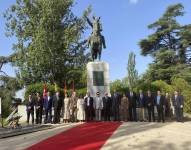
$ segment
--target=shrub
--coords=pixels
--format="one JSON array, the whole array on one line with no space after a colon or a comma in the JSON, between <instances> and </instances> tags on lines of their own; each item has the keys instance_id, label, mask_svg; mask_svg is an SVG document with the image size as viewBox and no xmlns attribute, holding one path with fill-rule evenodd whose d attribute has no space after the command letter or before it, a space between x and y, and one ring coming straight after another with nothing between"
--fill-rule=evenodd
<instances>
[{"instance_id":1,"label":"shrub","mask_svg":"<svg viewBox=\"0 0 191 150\"><path fill-rule=\"evenodd\" d=\"M178 90L184 97L184 111L190 113L191 113L191 87L188 83L188 82L181 78L173 78L172 81L172 85L174 89L174 90Z\"/></svg>"},{"instance_id":2,"label":"shrub","mask_svg":"<svg viewBox=\"0 0 191 150\"><path fill-rule=\"evenodd\" d=\"M85 96L87 92L87 88L84 88L76 90L76 92L77 96L81 95Z\"/></svg>"},{"instance_id":3,"label":"shrub","mask_svg":"<svg viewBox=\"0 0 191 150\"><path fill-rule=\"evenodd\" d=\"M25 101L31 93L32 95L33 93L33 95L37 93L38 92L41 94L39 95L43 95L44 84L42 83L35 83L37 84L33 84L26 87L25 96ZM51 84L47 83L46 86L47 92L48 90L51 94L52 96L55 92L55 86ZM63 93L63 89L62 89L58 87L58 89L61 93L62 95Z\"/></svg>"},{"instance_id":4,"label":"shrub","mask_svg":"<svg viewBox=\"0 0 191 150\"><path fill-rule=\"evenodd\" d=\"M139 93L140 88L141 89L141 91L142 89L145 94L149 89L152 93L156 93L156 92L158 88L154 85L149 82L145 81L144 82L141 78L141 80L138 80L136 87L134 89L135 92L138 93Z\"/></svg>"},{"instance_id":5,"label":"shrub","mask_svg":"<svg viewBox=\"0 0 191 150\"><path fill-rule=\"evenodd\" d=\"M157 80L153 82L152 81L151 85L156 88L156 91L159 90L163 93L161 94L164 94L164 96L166 92L171 93L173 92L173 87L165 82L166 81L158 80Z\"/></svg>"},{"instance_id":6,"label":"shrub","mask_svg":"<svg viewBox=\"0 0 191 150\"><path fill-rule=\"evenodd\" d=\"M110 83L110 92L113 93L115 91L119 92L121 94L125 93L126 94L128 90L128 87L124 86L123 82L120 80L116 80Z\"/></svg>"}]
</instances>

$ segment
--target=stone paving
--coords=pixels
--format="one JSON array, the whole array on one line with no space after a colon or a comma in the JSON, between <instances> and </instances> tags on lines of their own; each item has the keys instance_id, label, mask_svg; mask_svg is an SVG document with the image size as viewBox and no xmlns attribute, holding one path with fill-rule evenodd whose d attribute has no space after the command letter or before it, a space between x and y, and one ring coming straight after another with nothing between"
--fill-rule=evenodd
<instances>
[{"instance_id":1,"label":"stone paving","mask_svg":"<svg viewBox=\"0 0 191 150\"><path fill-rule=\"evenodd\" d=\"M173 122L174 121L166 123L159 123L137 122L130 122L124 123L118 128L104 145L101 150L140 150L138 149L145 150L191 150L191 121L187 121L183 123ZM12 149L17 150L22 150L47 138L55 135L71 128L81 123L73 124L63 124L55 128L22 135L1 139L0 140L0 150L10 150Z\"/></svg>"},{"instance_id":2,"label":"stone paving","mask_svg":"<svg viewBox=\"0 0 191 150\"><path fill-rule=\"evenodd\" d=\"M64 124L60 125L55 128L54 128L47 130L40 131L27 134L20 135L11 137L5 138L0 139L0 150L22 150L27 148L33 145L34 144L39 143L39 142L48 138L55 135L60 133L77 125L78 125L78 123L76 124Z\"/></svg>"},{"instance_id":3,"label":"stone paving","mask_svg":"<svg viewBox=\"0 0 191 150\"><path fill-rule=\"evenodd\" d=\"M148 123L144 122L140 123L141 122L133 123L125 123L120 126L112 136L106 143L102 148L101 150L154 150L191 150L191 122L189 121L190 122L180 123L176 122L164 123Z\"/></svg>"}]
</instances>

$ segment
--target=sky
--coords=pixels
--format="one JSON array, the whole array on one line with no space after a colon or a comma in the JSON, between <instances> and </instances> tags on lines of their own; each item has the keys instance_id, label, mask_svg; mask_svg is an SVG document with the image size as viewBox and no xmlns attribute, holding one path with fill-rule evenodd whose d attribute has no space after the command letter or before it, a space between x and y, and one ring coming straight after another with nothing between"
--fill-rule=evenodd
<instances>
[{"instance_id":1,"label":"sky","mask_svg":"<svg viewBox=\"0 0 191 150\"><path fill-rule=\"evenodd\" d=\"M152 23L156 21L164 12L168 6L172 4L181 3L184 5L186 13L184 17L178 18L179 24L187 24L191 23L191 0L76 0L73 9L73 11L76 15L81 16L84 10L91 4L93 9L92 15L100 16L103 28L103 34L105 38L107 48L103 50L102 56L102 60L109 63L110 69L110 80L123 79L127 74L127 68L128 56L131 51L136 54L136 68L138 71L139 75L143 74L148 68L148 64L152 62L152 60L149 56L145 57L140 55L141 50L138 43L141 39L146 38L150 34L154 32L146 27ZM13 52L12 48L12 44L16 41L16 38L7 38L5 35L5 19L3 18L3 14L8 7L17 0L5 0L0 3L0 56L7 56ZM13 76L15 75L14 70L9 63L2 68L8 75ZM83 38L86 38L90 34L91 30L89 28Z\"/></svg>"}]
</instances>

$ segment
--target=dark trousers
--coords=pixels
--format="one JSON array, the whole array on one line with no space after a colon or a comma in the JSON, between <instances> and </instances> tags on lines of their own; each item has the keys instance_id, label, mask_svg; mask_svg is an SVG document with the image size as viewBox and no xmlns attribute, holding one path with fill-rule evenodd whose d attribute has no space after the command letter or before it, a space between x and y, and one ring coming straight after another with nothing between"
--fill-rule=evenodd
<instances>
[{"instance_id":1,"label":"dark trousers","mask_svg":"<svg viewBox=\"0 0 191 150\"><path fill-rule=\"evenodd\" d=\"M166 105L165 110L165 117L171 117L170 106L168 105Z\"/></svg>"},{"instance_id":2,"label":"dark trousers","mask_svg":"<svg viewBox=\"0 0 191 150\"><path fill-rule=\"evenodd\" d=\"M179 122L182 122L183 120L183 109L178 107L175 107L176 120Z\"/></svg>"},{"instance_id":3,"label":"dark trousers","mask_svg":"<svg viewBox=\"0 0 191 150\"><path fill-rule=\"evenodd\" d=\"M120 107L115 107L113 111L113 116L114 114L113 118L114 116L114 121L120 121L119 108Z\"/></svg>"},{"instance_id":4,"label":"dark trousers","mask_svg":"<svg viewBox=\"0 0 191 150\"><path fill-rule=\"evenodd\" d=\"M110 121L110 109L108 108L104 108L103 111L104 117L104 121Z\"/></svg>"},{"instance_id":5,"label":"dark trousers","mask_svg":"<svg viewBox=\"0 0 191 150\"><path fill-rule=\"evenodd\" d=\"M154 110L154 106L148 106L147 110L148 108L148 119L150 123L151 121L151 117L152 119L155 123L155 117Z\"/></svg>"},{"instance_id":6,"label":"dark trousers","mask_svg":"<svg viewBox=\"0 0 191 150\"><path fill-rule=\"evenodd\" d=\"M55 109L54 107L54 123L59 123L60 122L60 118L61 108L60 107L56 107Z\"/></svg>"},{"instance_id":7,"label":"dark trousers","mask_svg":"<svg viewBox=\"0 0 191 150\"><path fill-rule=\"evenodd\" d=\"M36 124L41 124L42 122L42 109L40 108L38 109L36 109Z\"/></svg>"},{"instance_id":8,"label":"dark trousers","mask_svg":"<svg viewBox=\"0 0 191 150\"><path fill-rule=\"evenodd\" d=\"M89 107L87 107L86 110L86 121L92 121L93 119L93 110L94 112L93 108Z\"/></svg>"},{"instance_id":9,"label":"dark trousers","mask_svg":"<svg viewBox=\"0 0 191 150\"><path fill-rule=\"evenodd\" d=\"M130 121L137 121L137 116L136 107L134 107L130 106L129 109L129 117Z\"/></svg>"},{"instance_id":10,"label":"dark trousers","mask_svg":"<svg viewBox=\"0 0 191 150\"><path fill-rule=\"evenodd\" d=\"M163 122L165 122L164 115L164 110L163 106L161 106L157 105L157 109L158 117L158 121L159 123L162 119Z\"/></svg>"},{"instance_id":11,"label":"dark trousers","mask_svg":"<svg viewBox=\"0 0 191 150\"><path fill-rule=\"evenodd\" d=\"M27 122L29 125L30 115L32 118L32 124L34 124L34 110L28 110L27 113Z\"/></svg>"},{"instance_id":12,"label":"dark trousers","mask_svg":"<svg viewBox=\"0 0 191 150\"><path fill-rule=\"evenodd\" d=\"M51 123L52 121L52 110L50 109L45 109L45 118L44 123Z\"/></svg>"}]
</instances>

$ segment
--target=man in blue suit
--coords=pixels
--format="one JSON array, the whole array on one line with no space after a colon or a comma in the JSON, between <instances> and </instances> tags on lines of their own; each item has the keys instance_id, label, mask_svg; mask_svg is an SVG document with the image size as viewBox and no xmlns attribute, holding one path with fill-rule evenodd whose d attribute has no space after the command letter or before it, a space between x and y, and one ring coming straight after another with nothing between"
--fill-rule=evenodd
<instances>
[{"instance_id":1,"label":"man in blue suit","mask_svg":"<svg viewBox=\"0 0 191 150\"><path fill-rule=\"evenodd\" d=\"M52 106L53 100L50 94L50 92L47 92L47 96L44 96L43 109L44 107L45 115L46 115L45 118L44 123L51 123L52 121Z\"/></svg>"},{"instance_id":2,"label":"man in blue suit","mask_svg":"<svg viewBox=\"0 0 191 150\"><path fill-rule=\"evenodd\" d=\"M178 91L175 91L173 96L172 99L173 104L175 109L176 119L178 122L183 122L183 109L184 99L182 95L180 95Z\"/></svg>"}]
</instances>

